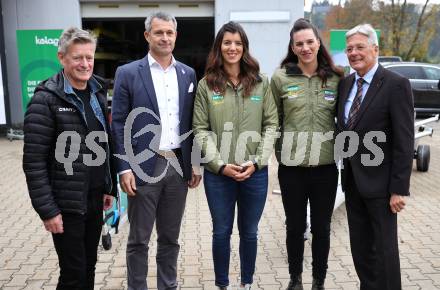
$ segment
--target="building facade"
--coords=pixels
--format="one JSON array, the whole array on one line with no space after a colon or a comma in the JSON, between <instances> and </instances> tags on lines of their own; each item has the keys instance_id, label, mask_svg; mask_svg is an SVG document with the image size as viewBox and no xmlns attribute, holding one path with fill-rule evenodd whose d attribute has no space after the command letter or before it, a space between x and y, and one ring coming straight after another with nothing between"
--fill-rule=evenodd
<instances>
[{"instance_id":1,"label":"building facade","mask_svg":"<svg viewBox=\"0 0 440 290\"><path fill-rule=\"evenodd\" d=\"M70 26L76 26L95 31L98 36L98 45L95 62L95 73L112 80L117 66L127 62L144 56L148 48L143 35L145 17L151 12L161 10L173 14L178 19L178 36L175 52L176 58L195 68L199 78L202 77L207 54L213 41L216 31L227 21L233 20L242 24L249 37L251 53L258 59L262 72L270 76L277 67L287 48L291 26L296 19L304 16L304 4L302 0L279 0L275 1L257 0L193 0L189 1L173 0L160 0L156 1L146 0L35 0L1 0L1 7L3 27L0 48L3 55L2 63L5 97L3 101L5 108L3 114L7 119L8 125L20 125L23 121L25 106L20 69L19 50L24 51L26 47L19 48L17 38L18 31L33 30L61 30ZM36 42L54 45L50 38L43 40L35 38ZM0 121L2 113L0 109Z\"/></svg>"}]
</instances>

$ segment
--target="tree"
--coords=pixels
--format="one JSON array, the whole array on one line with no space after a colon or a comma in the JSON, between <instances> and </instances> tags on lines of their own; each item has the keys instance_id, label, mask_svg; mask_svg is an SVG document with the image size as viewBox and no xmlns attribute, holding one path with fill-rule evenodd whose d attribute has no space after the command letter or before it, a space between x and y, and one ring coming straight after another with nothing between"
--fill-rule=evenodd
<instances>
[{"instance_id":1,"label":"tree","mask_svg":"<svg viewBox=\"0 0 440 290\"><path fill-rule=\"evenodd\" d=\"M430 43L434 36L435 32L433 20L435 22L437 6L429 6L429 0L426 0L420 10L417 9L418 7L412 4L408 4L406 0L404 0L402 4L398 1L391 0L391 5L383 6L381 10L384 17L384 31L390 26L388 41L385 45L393 55L400 55L404 59L409 59L426 60Z\"/></svg>"},{"instance_id":2,"label":"tree","mask_svg":"<svg viewBox=\"0 0 440 290\"><path fill-rule=\"evenodd\" d=\"M430 43L428 51L428 56L431 61L436 63L440 63L440 49L439 51L440 45L440 33L434 33L433 39ZM432 21L433 23L432 28L433 32L440 31L440 4L439 4L437 5L436 6L436 13L435 17L433 17Z\"/></svg>"},{"instance_id":3,"label":"tree","mask_svg":"<svg viewBox=\"0 0 440 290\"><path fill-rule=\"evenodd\" d=\"M373 8L375 3L373 0L352 0L350 1L346 1L344 7L340 5L333 7L327 15L326 20L326 24L328 29L347 29L353 27L358 24L363 23L374 23L374 16L375 12Z\"/></svg>"},{"instance_id":4,"label":"tree","mask_svg":"<svg viewBox=\"0 0 440 290\"><path fill-rule=\"evenodd\" d=\"M344 6L334 7L328 14L326 19L327 29L349 29L361 23L371 23L375 29L380 29L381 33L380 45L381 47L381 54L388 54L401 56L404 59L426 60L428 57L429 45L435 36L438 10L438 5L430 5L428 0L421 6L407 3L407 0L399 1L401 0L381 1L369 0L365 1L359 0L347 0Z\"/></svg>"},{"instance_id":5,"label":"tree","mask_svg":"<svg viewBox=\"0 0 440 290\"><path fill-rule=\"evenodd\" d=\"M415 33L409 48L405 55L405 59L409 59L417 56L414 52L417 45L419 52L423 50L423 56L427 55L428 48L426 44L430 42L435 33L434 29L432 29L435 25L428 25L432 20L432 19L435 14L435 9L433 8L426 12L429 0L426 1L420 14L418 19ZM418 41L421 36L422 35L426 36L425 37L424 41ZM424 45L420 45L420 42ZM423 33L421 32L423 28ZM420 54L419 57L420 59Z\"/></svg>"}]
</instances>

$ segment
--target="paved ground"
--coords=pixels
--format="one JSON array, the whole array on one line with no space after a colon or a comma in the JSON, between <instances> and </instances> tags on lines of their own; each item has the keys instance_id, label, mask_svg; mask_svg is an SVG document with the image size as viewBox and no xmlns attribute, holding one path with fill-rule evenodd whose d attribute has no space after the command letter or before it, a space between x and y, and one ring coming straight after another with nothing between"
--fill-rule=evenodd
<instances>
[{"instance_id":1,"label":"paved ground","mask_svg":"<svg viewBox=\"0 0 440 290\"><path fill-rule=\"evenodd\" d=\"M21 167L22 141L9 142L5 139L0 139L0 212L0 289L54 289L58 278L57 257L53 248L51 236L47 234L30 204ZM406 210L399 215L399 226L403 289L440 289L440 133L431 138L424 138L422 143L431 144L431 166L428 173L413 172L411 188L412 195ZM211 226L210 217L202 186L189 193L181 235L181 254L179 258L179 281L182 289L215 289L211 251ZM260 227L260 236L255 281L253 289L284 289L288 282L288 275L285 245L284 218L280 195L269 194ZM332 240L326 289L358 289L358 283L351 259L345 208L342 206L334 212L332 227ZM113 248L108 251L100 250L96 278L96 289L126 289L125 246L127 235L127 225L124 225L119 234L113 237ZM234 229L230 274L231 279L236 286L239 271L237 230ZM307 242L305 254L305 272L302 276L307 290L311 286L311 260L310 243ZM156 247L154 243L151 249L149 286L155 290L155 276L154 255ZM271 188L276 178L275 167L271 167Z\"/></svg>"}]
</instances>

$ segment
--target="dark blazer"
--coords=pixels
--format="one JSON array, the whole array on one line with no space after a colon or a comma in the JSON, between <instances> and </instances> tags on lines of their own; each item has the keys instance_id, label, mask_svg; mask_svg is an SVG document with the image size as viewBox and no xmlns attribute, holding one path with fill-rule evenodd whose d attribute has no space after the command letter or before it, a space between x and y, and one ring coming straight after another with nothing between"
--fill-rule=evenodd
<instances>
[{"instance_id":1,"label":"dark blazer","mask_svg":"<svg viewBox=\"0 0 440 290\"><path fill-rule=\"evenodd\" d=\"M112 103L112 130L114 138L115 154L126 155L124 143L124 126L129 115L135 109L143 110L148 109L155 114L142 112L133 120L131 132L127 132L129 138L129 142L126 146L131 149L135 156L141 153L141 162L137 162L144 173L153 176L153 171L158 155L160 136L160 115L147 55L144 58L119 67L116 72L114 87L114 93ZM190 132L192 128L193 105L195 92L197 86L195 73L193 69L180 62L176 62L176 69L179 91L179 107L180 135ZM181 143L181 150L182 154L181 163L184 179L188 181L191 177L191 153L193 136L192 134ZM116 163L118 172L129 169L133 169L127 161L120 158L116 158ZM135 175L137 185L146 183L136 174L136 170L132 170ZM147 132L139 132L142 129Z\"/></svg>"},{"instance_id":2,"label":"dark blazer","mask_svg":"<svg viewBox=\"0 0 440 290\"><path fill-rule=\"evenodd\" d=\"M379 65L361 105L359 116L352 130L359 135L359 149L352 157L344 158L344 169L342 173L342 184L344 191L346 187L347 168L351 168L355 182L361 195L367 198L389 197L392 192L401 195L409 195L409 188L414 150L414 110L412 93L409 81L405 78L386 69ZM372 153L363 142L365 134L372 131L381 131L385 133L387 140L383 142L373 139L374 143L383 151L383 161L377 166L367 166L361 163L361 156L367 154L370 159L374 158ZM346 130L344 120L345 104L355 80L354 72L339 83L338 93L339 97L337 131L338 133Z\"/></svg>"}]
</instances>

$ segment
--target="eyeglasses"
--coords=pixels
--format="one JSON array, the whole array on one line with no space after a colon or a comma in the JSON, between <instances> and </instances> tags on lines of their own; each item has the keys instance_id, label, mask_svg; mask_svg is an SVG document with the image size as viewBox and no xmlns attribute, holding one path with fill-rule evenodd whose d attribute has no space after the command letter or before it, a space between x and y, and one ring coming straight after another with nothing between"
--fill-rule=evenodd
<instances>
[{"instance_id":1,"label":"eyeglasses","mask_svg":"<svg viewBox=\"0 0 440 290\"><path fill-rule=\"evenodd\" d=\"M346 54L347 53L351 53L355 51L361 52L365 51L368 47L367 45L356 45L354 46L350 46L345 49Z\"/></svg>"}]
</instances>

